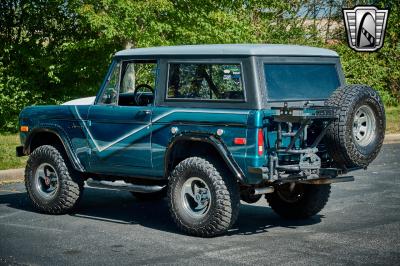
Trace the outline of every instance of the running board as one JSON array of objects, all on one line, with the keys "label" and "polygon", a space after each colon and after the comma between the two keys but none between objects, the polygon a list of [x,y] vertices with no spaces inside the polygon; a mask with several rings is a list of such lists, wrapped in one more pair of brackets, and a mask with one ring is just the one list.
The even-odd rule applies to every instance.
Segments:
[{"label": "running board", "polygon": [[165,186],[151,185],[138,185],[130,183],[127,183],[121,180],[114,181],[96,180],[89,178],[86,182],[87,186],[94,188],[106,189],[117,190],[129,191],[133,192],[146,193],[152,193],[160,191],[165,188]]}]

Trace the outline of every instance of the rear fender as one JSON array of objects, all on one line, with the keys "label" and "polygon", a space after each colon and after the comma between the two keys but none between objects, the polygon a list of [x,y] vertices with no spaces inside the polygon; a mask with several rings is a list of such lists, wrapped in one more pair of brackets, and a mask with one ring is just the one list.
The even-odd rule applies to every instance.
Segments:
[{"label": "rear fender", "polygon": [[176,144],[178,146],[180,141],[186,141],[201,142],[209,144],[213,146],[220,156],[223,161],[228,167],[233,174],[235,175],[236,179],[242,183],[244,182],[244,173],[236,162],[224,143],[220,139],[213,135],[197,133],[184,133],[174,137],[170,142],[167,147],[164,160],[165,160],[164,167],[165,176],[168,176],[171,169],[170,161],[173,155],[172,153]]}]

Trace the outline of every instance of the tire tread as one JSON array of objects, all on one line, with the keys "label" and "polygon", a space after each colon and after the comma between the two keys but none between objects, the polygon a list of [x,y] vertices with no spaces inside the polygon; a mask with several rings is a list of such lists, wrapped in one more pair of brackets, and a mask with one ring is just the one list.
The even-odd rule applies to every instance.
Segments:
[{"label": "tire tread", "polygon": [[[228,173],[222,168],[217,169],[214,165],[204,158],[196,157],[189,157],[178,164],[171,174],[170,179],[170,183],[168,191],[169,207],[172,218],[179,228],[185,232],[192,235],[204,237],[210,237],[222,234],[228,230],[234,224],[238,217],[240,201],[237,185],[234,179],[229,177]],[[177,210],[174,199],[174,187],[178,181],[184,174],[185,171],[190,168],[201,169],[205,172],[212,181],[212,184],[216,192],[216,208],[214,212],[214,215],[210,222],[202,226],[190,226],[183,222]]]},{"label": "tire tread", "polygon": [[[43,212],[51,214],[61,214],[66,213],[75,207],[81,197],[83,190],[83,180],[71,175],[72,169],[70,170],[62,155],[56,147],[49,145],[44,145],[35,149],[29,157],[25,170],[25,185],[29,196],[35,208]],[[48,202],[44,202],[39,198],[36,195],[33,190],[33,184],[32,180],[37,162],[43,158],[51,160],[57,172],[59,180],[59,193],[56,198]]]},{"label": "tire tread", "polygon": [[279,195],[275,192],[270,194],[266,194],[266,198],[272,210],[282,217],[288,219],[305,219],[310,217],[318,213],[324,208],[328,201],[330,195],[331,187],[330,185],[305,185],[305,194],[302,199],[297,202],[293,203],[289,203],[281,199]]},{"label": "tire tread", "polygon": [[[354,85],[346,85],[341,87],[334,91],[330,98],[327,100],[326,105],[330,106],[339,107],[337,112],[338,118],[329,128],[326,135],[326,141],[330,155],[338,166],[347,168],[354,167],[365,167],[374,160],[379,152],[384,140],[385,122],[385,115],[383,103],[378,93],[370,87],[363,85],[358,84]],[[362,101],[369,98],[376,104],[378,111],[376,119],[377,126],[382,129],[383,134],[378,134],[375,149],[367,155],[360,152],[349,133],[349,128],[352,116],[356,105]]]}]

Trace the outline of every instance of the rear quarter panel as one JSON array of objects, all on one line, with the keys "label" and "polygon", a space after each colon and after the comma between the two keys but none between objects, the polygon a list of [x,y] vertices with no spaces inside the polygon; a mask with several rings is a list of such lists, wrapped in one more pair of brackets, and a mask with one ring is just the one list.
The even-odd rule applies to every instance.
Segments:
[{"label": "rear quarter panel", "polygon": [[251,111],[247,110],[217,109],[187,108],[159,107],[154,110],[153,116],[152,151],[152,158],[154,169],[158,169],[161,173],[164,169],[164,160],[167,147],[175,135],[171,131],[171,127],[176,127],[179,133],[192,132],[216,135],[217,129],[222,129],[223,133],[219,138],[225,144],[239,166],[244,170],[246,167],[246,145],[235,145],[232,140],[236,137],[247,138],[247,127],[248,117]]}]

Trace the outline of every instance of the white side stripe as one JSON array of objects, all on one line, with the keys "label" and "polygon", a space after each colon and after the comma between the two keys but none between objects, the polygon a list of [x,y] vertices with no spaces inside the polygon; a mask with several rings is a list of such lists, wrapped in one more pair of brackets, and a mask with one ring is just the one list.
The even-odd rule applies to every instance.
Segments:
[{"label": "white side stripe", "polygon": [[92,135],[84,120],[82,118],[78,111],[77,106],[75,106],[75,110],[79,118],[83,124],[86,131],[99,152],[101,152],[116,144],[121,141],[138,132],[144,129],[145,129],[154,123],[169,115],[173,113],[183,112],[188,113],[203,113],[226,114],[228,113],[233,114],[239,114],[248,115],[249,111],[245,112],[241,111],[228,111],[230,112],[224,111],[226,112],[220,111],[208,111],[190,110],[190,111],[183,109],[177,109],[169,111],[156,117],[152,119],[152,121],[140,127],[133,130],[122,136],[116,140],[105,146],[100,146]]}]

